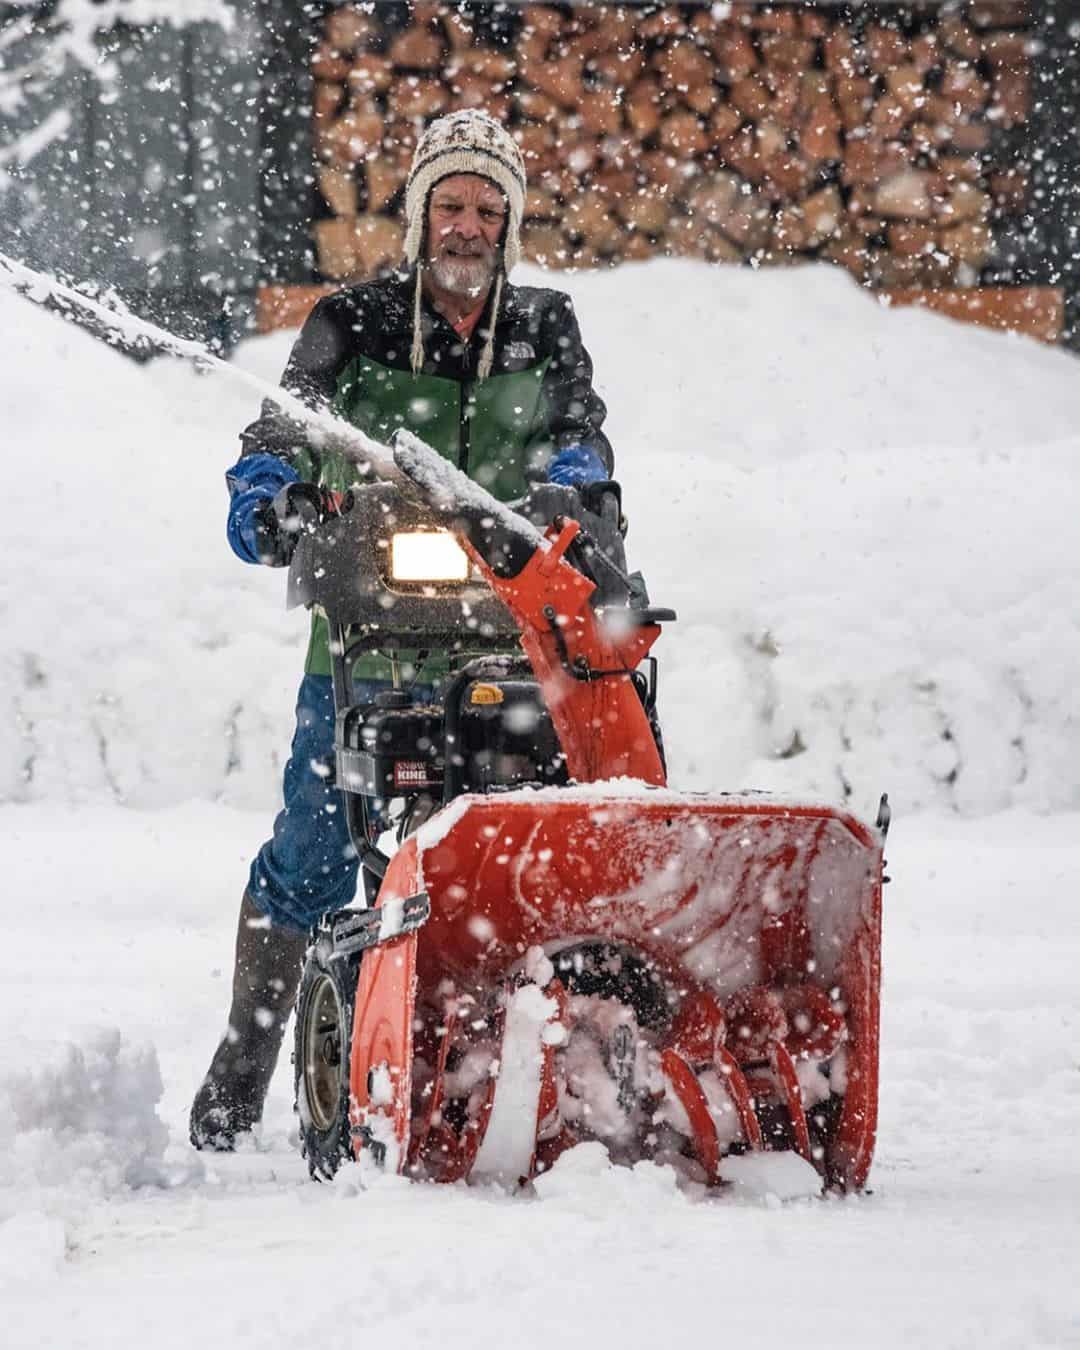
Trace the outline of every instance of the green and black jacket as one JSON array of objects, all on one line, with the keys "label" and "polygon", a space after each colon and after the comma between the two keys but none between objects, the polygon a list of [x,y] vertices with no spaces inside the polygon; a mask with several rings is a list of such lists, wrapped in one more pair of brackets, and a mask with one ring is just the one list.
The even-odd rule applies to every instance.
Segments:
[{"label": "green and black jacket", "polygon": [[[410,364],[415,273],[401,274],[348,288],[322,299],[309,315],[290,356],[281,384],[314,409],[328,408],[382,444],[402,427],[408,428],[503,501],[521,497],[530,481],[542,479],[549,459],[561,449],[577,444],[595,451],[612,473],[614,453],[601,428],[607,411],[592,387],[592,363],[583,345],[569,296],[553,290],[504,285],[495,325],[493,370],[485,381],[475,380],[476,365],[489,331],[491,297],[468,342],[425,300],[421,309],[425,359],[421,373],[413,375]],[[321,454],[303,443],[295,424],[267,400],[259,418],[242,433],[243,456],[269,453],[288,463],[304,479],[343,491],[355,477],[348,463],[332,453]],[[310,674],[330,674],[325,622],[316,616],[305,669]],[[385,664],[367,659],[356,667],[356,676],[383,677]]]}]

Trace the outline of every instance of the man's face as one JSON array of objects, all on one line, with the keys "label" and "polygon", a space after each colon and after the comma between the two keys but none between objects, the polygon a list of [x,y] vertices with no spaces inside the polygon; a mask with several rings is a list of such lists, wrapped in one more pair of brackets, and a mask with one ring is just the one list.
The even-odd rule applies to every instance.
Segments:
[{"label": "man's face", "polygon": [[506,206],[502,193],[490,180],[473,174],[458,174],[444,179],[437,184],[430,195],[428,209],[428,264],[435,282],[441,289],[455,295],[474,298],[479,302],[486,294],[495,275],[498,245],[506,218]]}]

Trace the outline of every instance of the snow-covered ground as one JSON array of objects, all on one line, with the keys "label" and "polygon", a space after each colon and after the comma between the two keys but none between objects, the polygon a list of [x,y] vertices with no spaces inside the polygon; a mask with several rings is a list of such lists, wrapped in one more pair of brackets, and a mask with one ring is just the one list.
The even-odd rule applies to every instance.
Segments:
[{"label": "snow-covered ground", "polygon": [[266,824],[261,814],[202,804],[156,811],[29,806],[0,809],[5,852],[5,937],[0,956],[0,1301],[5,1349],[297,1345],[351,1347],[375,1337],[456,1347],[650,1347],[717,1340],[756,1347],[822,1342],[834,1347],[1061,1347],[1080,1344],[1077,1117],[1080,1112],[1080,934],[1074,913],[1080,878],[1079,818],[1008,813],[988,823],[924,815],[895,826],[885,928],[881,1126],[871,1194],[839,1202],[779,1203],[755,1196],[692,1203],[659,1168],[609,1172],[594,1153],[571,1154],[525,1199],[486,1188],[441,1188],[383,1179],[364,1192],[347,1180],[315,1187],[294,1148],[288,1064],[275,1079],[259,1150],[223,1158],[194,1155],[184,1141],[185,1110],[223,1018],[237,877]]},{"label": "snow-covered ground", "polygon": [[[223,472],[254,409],[251,392],[168,361],[141,368],[3,291],[6,566],[0,579],[0,815],[4,936],[0,957],[0,1342],[4,1347],[254,1345],[287,1338],[343,1347],[389,1331],[405,1344],[646,1346],[721,1337],[745,1344],[1080,1346],[1077,1117],[1080,1112],[1080,929],[1074,913],[1080,875],[1080,622],[1074,596],[1080,556],[1080,383],[1074,357],[914,312],[885,313],[835,270],[757,273],[667,262],[568,280],[606,399],[632,523],[632,557],[682,620],[663,637],[663,711],[675,785],[816,792],[867,814],[884,788],[898,806],[886,899],[881,1126],[871,1194],[845,1201],[785,1204],[750,1194],[695,1204],[658,1168],[610,1172],[591,1150],[572,1153],[527,1197],[398,1183],[311,1185],[294,1148],[288,1066],[276,1078],[258,1147],[231,1158],[199,1157],[186,1146],[186,1108],[224,1019],[236,907],[249,856],[268,830],[303,646],[304,619],[282,612],[281,576],[235,563],[223,542]],[[242,348],[243,367],[276,380],[290,340],[283,334]]]}]

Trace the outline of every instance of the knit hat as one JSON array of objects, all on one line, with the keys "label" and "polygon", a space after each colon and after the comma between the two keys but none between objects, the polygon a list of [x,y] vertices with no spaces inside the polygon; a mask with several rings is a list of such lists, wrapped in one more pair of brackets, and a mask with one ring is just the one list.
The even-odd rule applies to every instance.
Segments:
[{"label": "knit hat", "polygon": [[478,378],[483,379],[490,373],[493,357],[494,326],[500,302],[503,278],[520,260],[520,234],[526,190],[525,166],[520,150],[510,134],[490,116],[477,108],[454,112],[431,123],[418,142],[406,186],[405,201],[406,229],[404,248],[407,261],[416,267],[412,369],[418,373],[424,361],[421,326],[422,254],[428,201],[432,188],[445,177],[457,174],[476,174],[493,182],[505,195],[508,206],[508,219],[502,247],[502,266],[498,272],[487,340],[477,369]]}]

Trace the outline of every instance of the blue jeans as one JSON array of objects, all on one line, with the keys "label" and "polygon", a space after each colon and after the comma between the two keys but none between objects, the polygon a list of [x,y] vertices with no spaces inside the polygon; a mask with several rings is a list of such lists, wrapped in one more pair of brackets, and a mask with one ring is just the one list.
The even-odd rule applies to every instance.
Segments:
[{"label": "blue jeans", "polygon": [[[324,913],[347,906],[356,892],[359,865],[356,851],[349,837],[343,794],[332,784],[334,717],[332,682],[329,676],[306,675],[299,686],[296,713],[296,729],[283,777],[284,808],[276,817],[271,838],[263,845],[250,866],[249,889],[253,902],[274,924],[306,932]],[[372,701],[377,691],[387,686],[382,681],[355,681],[352,689],[358,702]],[[422,699],[431,697],[430,685],[413,691]]]}]

